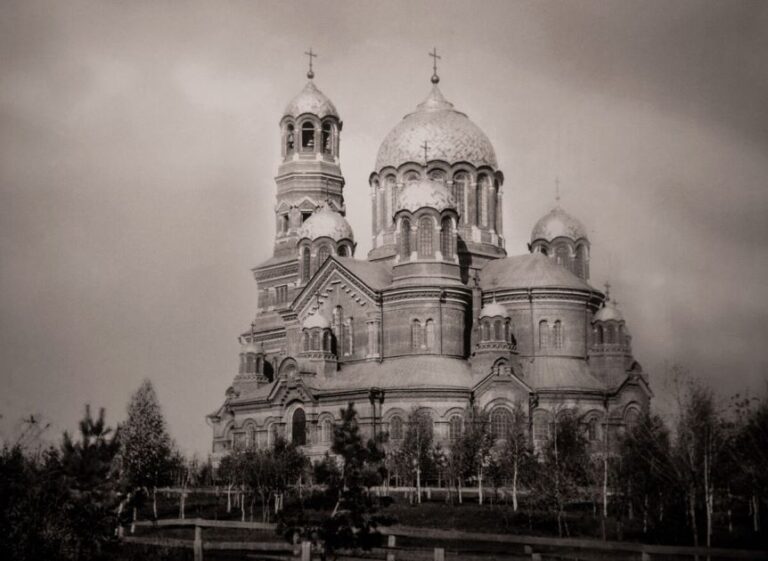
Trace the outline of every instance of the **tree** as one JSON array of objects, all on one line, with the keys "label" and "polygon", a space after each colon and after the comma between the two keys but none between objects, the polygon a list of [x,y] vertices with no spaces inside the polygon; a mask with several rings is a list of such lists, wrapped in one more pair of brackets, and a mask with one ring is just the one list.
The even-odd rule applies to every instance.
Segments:
[{"label": "tree", "polygon": [[529,440],[528,417],[522,404],[519,400],[513,407],[511,421],[505,443],[500,451],[498,460],[503,469],[502,473],[511,479],[512,487],[513,509],[516,513],[518,509],[518,487],[522,474],[529,473],[533,460],[532,452]]},{"label": "tree", "polygon": [[588,468],[590,460],[588,451],[587,440],[575,416],[568,410],[562,410],[553,423],[551,436],[541,451],[541,464],[535,481],[537,494],[543,499],[544,503],[555,511],[558,527],[558,533],[562,537],[564,532],[568,534],[567,521],[564,525],[564,513],[566,502],[575,498],[579,488],[588,482]]},{"label": "tree", "polygon": [[488,414],[471,405],[465,412],[464,419],[464,428],[460,436],[451,445],[449,468],[457,477],[459,499],[462,503],[461,486],[463,481],[470,478],[476,478],[479,486],[479,503],[482,504],[482,487],[483,471],[489,465],[493,440],[490,430],[490,419]]},{"label": "tree", "polygon": [[146,497],[151,494],[153,501],[153,514],[157,519],[157,507],[156,492],[158,487],[170,483],[172,476],[172,445],[153,385],[149,380],[144,380],[140,387],[132,396],[127,409],[128,417],[121,429],[121,448],[120,453],[123,475],[128,486],[134,507],[134,519],[135,521],[137,500],[143,493]]},{"label": "tree", "polygon": [[416,491],[417,502],[421,503],[421,486],[422,476],[433,472],[435,466],[433,444],[434,439],[433,422],[429,413],[423,409],[414,408],[409,415],[405,434],[397,454],[398,462],[398,470],[404,479],[411,482]]},{"label": "tree", "polygon": [[379,513],[382,503],[377,495],[371,492],[371,486],[380,484],[383,478],[383,461],[385,456],[383,446],[385,435],[364,442],[361,435],[354,406],[351,402],[347,408],[341,411],[341,421],[334,429],[334,439],[331,450],[339,459],[340,466],[336,469],[330,466],[325,470],[329,476],[326,482],[326,494],[335,504],[333,510],[323,523],[321,531],[327,552],[332,555],[341,548],[358,548],[369,549],[380,542],[380,535],[377,528],[381,524],[391,523],[391,519]]}]

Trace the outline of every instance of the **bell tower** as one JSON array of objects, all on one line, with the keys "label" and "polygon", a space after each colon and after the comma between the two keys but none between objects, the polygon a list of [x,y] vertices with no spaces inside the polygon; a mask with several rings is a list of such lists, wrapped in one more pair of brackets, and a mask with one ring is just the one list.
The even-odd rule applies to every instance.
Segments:
[{"label": "bell tower", "polygon": [[314,84],[313,58],[318,56],[311,49],[306,53],[309,58],[308,82],[299,94],[287,105],[280,122],[281,154],[282,158],[275,181],[277,185],[276,219],[275,258],[294,254],[299,231],[304,222],[321,206],[326,204],[333,210],[345,215],[343,193],[344,179],[339,165],[340,132],[342,128],[342,122],[334,105]]}]

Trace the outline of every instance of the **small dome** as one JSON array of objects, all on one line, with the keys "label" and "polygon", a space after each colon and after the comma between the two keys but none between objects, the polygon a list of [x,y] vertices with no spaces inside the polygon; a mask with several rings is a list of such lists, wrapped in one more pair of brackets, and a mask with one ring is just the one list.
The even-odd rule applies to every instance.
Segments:
[{"label": "small dome", "polygon": [[489,317],[509,317],[509,315],[505,308],[500,304],[494,301],[482,307],[479,316],[480,318]]},{"label": "small dome", "polygon": [[445,99],[435,83],[429,96],[418,106],[416,111],[405,116],[390,132],[385,138],[378,151],[376,166],[377,171],[387,166],[397,167],[406,162],[423,162],[425,157],[423,142],[427,143],[427,160],[442,160],[452,164],[458,162],[467,162],[479,167],[485,165],[496,167],[497,163],[494,149],[488,137],[465,114],[455,110],[453,105]]},{"label": "small dome", "polygon": [[410,183],[403,188],[398,195],[397,207],[398,211],[402,209],[414,212],[421,208],[426,207],[435,209],[439,212],[448,208],[455,208],[455,204],[453,196],[448,188],[441,182],[426,178]]},{"label": "small dome", "polygon": [[352,228],[346,219],[339,213],[333,210],[327,206],[323,206],[312,214],[303,224],[299,232],[299,239],[309,238],[313,240],[322,237],[327,237],[337,241],[344,239],[354,240]]},{"label": "small dome", "polygon": [[559,237],[565,237],[574,240],[583,239],[587,239],[587,233],[585,228],[581,222],[567,213],[558,205],[538,221],[532,231],[531,238],[531,242],[542,239],[550,242]]},{"label": "small dome", "polygon": [[303,328],[306,329],[319,328],[326,329],[331,327],[327,319],[320,314],[316,312],[306,318],[303,324]]},{"label": "small dome", "polygon": [[242,348],[241,353],[245,354],[252,353],[256,354],[259,352],[257,347],[254,342],[250,341],[248,341],[242,345]]},{"label": "small dome", "polygon": [[340,118],[334,105],[314,84],[313,80],[309,80],[303,90],[285,107],[284,116],[298,117],[303,114],[309,113],[321,118],[329,115]]},{"label": "small dome", "polygon": [[595,314],[594,321],[612,321],[623,322],[624,320],[622,313],[614,303],[613,301],[607,300],[602,308],[599,309]]}]

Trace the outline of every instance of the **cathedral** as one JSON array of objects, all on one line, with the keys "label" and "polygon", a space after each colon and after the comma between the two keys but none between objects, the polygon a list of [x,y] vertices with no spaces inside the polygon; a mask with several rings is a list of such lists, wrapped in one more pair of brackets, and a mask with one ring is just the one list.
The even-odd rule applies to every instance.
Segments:
[{"label": "cathedral", "polygon": [[300,445],[311,458],[328,452],[340,410],[353,401],[365,435],[387,431],[391,446],[403,439],[411,411],[422,410],[432,418],[435,440],[446,446],[461,433],[468,406],[488,412],[493,439],[503,443],[517,403],[528,413],[530,438],[538,446],[547,438],[558,415],[576,415],[594,446],[611,439],[647,409],[651,396],[647,376],[632,355],[630,334],[622,313],[608,295],[590,285],[591,245],[584,225],[557,204],[533,225],[526,253],[508,256],[503,232],[502,191],[504,180],[492,143],[480,128],[441,94],[436,67],[428,96],[396,124],[382,142],[369,178],[373,246],[364,260],[356,257],[355,235],[345,217],[344,180],[339,159],[343,123],[334,104],[315,86],[311,51],[307,85],[287,105],[279,122],[281,153],[276,182],[274,251],[271,257],[253,269],[259,296],[254,322],[240,337],[239,368],[218,409],[206,417],[213,432],[213,456],[215,460],[234,448],[269,446],[279,435]]}]

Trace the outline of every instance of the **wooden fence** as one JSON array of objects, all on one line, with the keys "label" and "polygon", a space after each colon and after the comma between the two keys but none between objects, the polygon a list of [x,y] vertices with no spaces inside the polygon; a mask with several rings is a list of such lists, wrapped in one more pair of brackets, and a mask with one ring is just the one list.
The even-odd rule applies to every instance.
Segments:
[{"label": "wooden fence", "polygon": [[[609,552],[623,553],[622,558],[646,561],[662,558],[700,558],[764,560],[768,558],[768,552],[764,551],[718,548],[672,546],[573,538],[557,538],[431,529],[395,525],[379,529],[387,538],[387,547],[375,548],[372,553],[376,558],[388,561],[445,561],[447,551],[448,557],[468,561],[495,559],[524,560],[540,561],[544,558],[570,559],[583,558],[586,552]],[[167,519],[155,521],[137,521],[134,525],[142,527],[195,527],[194,540],[140,536],[124,537],[125,542],[152,546],[193,548],[195,561],[203,561],[205,550],[261,552],[263,558],[281,559],[296,558],[306,561],[319,558],[308,541],[292,545],[284,542],[256,541],[203,541],[203,529],[209,528],[247,529],[265,531],[274,531],[277,525],[268,523],[196,519]],[[426,539],[445,543],[460,541],[493,544],[505,544],[511,546],[506,553],[464,553],[441,547],[431,548],[397,547],[397,537]],[[343,559],[357,559],[351,556],[342,556]],[[581,553],[573,554],[574,550]]]}]

